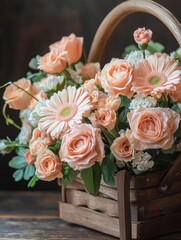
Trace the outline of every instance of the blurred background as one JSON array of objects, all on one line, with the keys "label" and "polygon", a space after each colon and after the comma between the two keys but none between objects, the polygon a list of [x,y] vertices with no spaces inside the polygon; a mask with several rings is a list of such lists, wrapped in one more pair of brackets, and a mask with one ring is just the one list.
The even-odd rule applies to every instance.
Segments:
[{"label": "blurred background", "polygon": [[[28,67],[28,63],[31,58],[37,55],[44,55],[48,50],[48,46],[52,43],[61,39],[62,36],[74,33],[78,36],[83,36],[85,52],[88,54],[95,33],[100,23],[110,10],[123,1],[119,0],[30,0],[1,0],[0,19],[0,86],[6,82],[11,81],[15,81],[22,77],[26,76],[26,72],[29,71]],[[109,62],[112,57],[121,57],[121,53],[125,46],[133,43],[132,35],[134,30],[140,27],[150,28],[153,32],[153,40],[160,42],[166,47],[166,51],[170,52],[178,48],[178,44],[172,35],[161,22],[154,17],[147,14],[140,13],[136,13],[124,19],[115,32],[107,47],[103,63]],[[15,183],[12,177],[13,170],[8,167],[8,161],[14,156],[12,155],[0,156],[0,190],[16,190],[27,189],[27,182],[21,182]],[[181,0],[158,0],[157,2],[169,9],[176,17],[181,22],[180,12],[181,6]],[[12,127],[7,127],[1,113],[0,116],[0,139],[9,136],[12,140],[18,135],[18,131]],[[35,188],[45,190],[58,189],[56,181],[49,183],[39,182]],[[18,112],[14,111],[9,111],[10,116],[14,117],[18,120]],[[2,97],[4,89],[0,91],[0,109],[2,109],[3,103]]]}]

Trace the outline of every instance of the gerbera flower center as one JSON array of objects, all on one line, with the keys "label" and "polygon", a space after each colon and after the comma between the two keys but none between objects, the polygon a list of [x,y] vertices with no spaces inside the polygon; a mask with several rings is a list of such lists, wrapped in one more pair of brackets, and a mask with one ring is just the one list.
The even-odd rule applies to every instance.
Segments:
[{"label": "gerbera flower center", "polygon": [[149,74],[148,73],[147,80],[148,84],[152,87],[162,86],[167,80],[165,75],[159,72],[154,72],[156,71],[152,72]]},{"label": "gerbera flower center", "polygon": [[149,81],[150,85],[154,86],[158,86],[161,85],[162,81],[162,79],[160,77],[154,76],[155,77],[151,77]]},{"label": "gerbera flower center", "polygon": [[71,105],[69,104],[65,105],[60,109],[59,115],[62,120],[67,121],[74,117],[77,111],[77,106],[74,104]]}]

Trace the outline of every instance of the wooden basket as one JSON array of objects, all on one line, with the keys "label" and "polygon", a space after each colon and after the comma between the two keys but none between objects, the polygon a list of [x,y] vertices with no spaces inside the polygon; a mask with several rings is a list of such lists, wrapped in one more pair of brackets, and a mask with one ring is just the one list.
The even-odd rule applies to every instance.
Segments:
[{"label": "wooden basket", "polygon": [[[100,188],[99,196],[93,196],[86,192],[83,184],[80,178],[78,178],[64,190],[62,186],[62,199],[59,205],[60,213],[60,218],[69,222],[84,226],[113,236],[118,237],[122,240],[139,239],[144,239],[158,236],[181,230],[181,154],[168,170],[149,173],[138,176],[132,176],[126,171],[120,171],[117,177],[117,189],[111,188],[103,183]],[[135,12],[145,12],[153,15],[160,19],[171,31],[181,47],[181,28],[179,22],[174,18],[170,12],[155,2],[142,0],[130,0],[119,5],[109,13],[100,26],[95,36],[89,55],[89,62],[101,61],[107,41],[118,24],[124,17]]]}]

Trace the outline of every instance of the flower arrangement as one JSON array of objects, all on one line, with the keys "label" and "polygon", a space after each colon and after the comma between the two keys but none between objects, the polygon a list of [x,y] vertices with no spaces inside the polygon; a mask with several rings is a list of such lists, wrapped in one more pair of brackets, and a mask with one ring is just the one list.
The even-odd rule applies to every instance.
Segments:
[{"label": "flower arrangement", "polygon": [[[132,45],[127,47],[122,59],[114,58],[101,69],[99,63],[84,63],[80,61],[83,47],[83,39],[72,34],[49,46],[49,52],[42,57],[38,56],[30,61],[29,65],[33,72],[28,72],[26,77],[14,82],[9,82],[2,87],[6,87],[3,97],[5,101],[3,112],[7,124],[11,124],[20,129],[20,133],[15,140],[5,139],[0,140],[0,150],[3,155],[15,150],[16,156],[9,162],[9,166],[16,169],[13,175],[14,181],[28,180],[28,187],[34,187],[38,180],[51,181],[61,177],[65,188],[79,174],[85,184],[86,189],[92,194],[97,195],[102,178],[109,186],[115,187],[115,175],[124,168],[134,174],[140,174],[147,171],[152,171],[170,166],[181,150],[181,127],[180,123],[181,107],[181,97],[180,93],[181,87],[181,53],[180,49],[170,54],[163,53],[164,47],[160,44],[152,41],[152,31],[144,28],[140,28],[134,32],[134,38],[138,46]],[[6,107],[20,111],[21,126],[17,125],[6,113]]]}]

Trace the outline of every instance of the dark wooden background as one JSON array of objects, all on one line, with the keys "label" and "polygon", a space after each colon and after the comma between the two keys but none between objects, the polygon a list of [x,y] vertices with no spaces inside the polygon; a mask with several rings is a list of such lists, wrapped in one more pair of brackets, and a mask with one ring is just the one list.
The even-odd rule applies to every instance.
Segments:
[{"label": "dark wooden background", "polygon": [[[1,0],[0,5],[0,85],[8,81],[14,81],[26,75],[29,60],[37,54],[42,55],[46,53],[50,44],[58,40],[64,35],[68,35],[73,32],[78,36],[84,36],[84,46],[87,54],[95,33],[99,25],[108,12],[115,6],[124,1],[118,0],[30,0]],[[167,47],[166,50],[171,51],[178,47],[177,43],[169,31],[163,25],[160,21],[147,14],[137,13],[125,19],[120,25],[114,34],[107,48],[104,60],[104,63],[109,61],[113,57],[120,57],[123,49],[128,44],[133,43],[132,34],[135,29],[144,26],[154,31],[153,40],[162,42]],[[13,190],[26,189],[26,182],[15,183],[11,177],[12,171],[8,166],[8,162],[12,156],[8,155],[0,157],[0,190]],[[158,2],[167,8],[181,21],[180,16],[181,0],[159,0]],[[17,136],[18,132],[12,127],[7,127],[1,115],[0,116],[0,138],[4,138],[8,136],[13,139]],[[36,189],[53,189],[57,188],[56,182],[50,183],[42,183],[37,184]],[[18,118],[18,112],[12,111],[9,113],[16,118]],[[0,100],[0,107],[2,110],[3,101]],[[4,90],[0,90],[0,96],[1,98]]]}]

